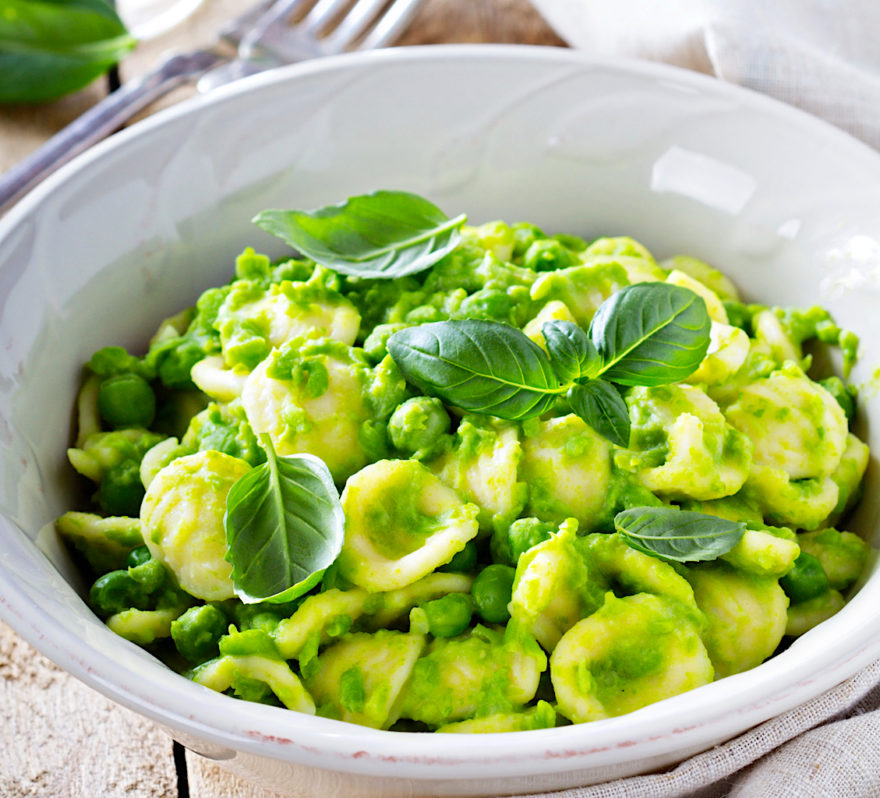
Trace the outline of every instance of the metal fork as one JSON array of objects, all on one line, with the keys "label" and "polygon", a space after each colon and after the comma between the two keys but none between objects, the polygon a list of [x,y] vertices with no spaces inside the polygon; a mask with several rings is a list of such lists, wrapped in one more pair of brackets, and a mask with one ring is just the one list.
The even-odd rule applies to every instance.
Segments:
[{"label": "metal fork", "polygon": [[[125,84],[68,125],[20,163],[0,176],[0,213],[63,164],[112,133],[141,110],[179,86],[197,81],[198,90],[203,93],[242,77],[286,64],[347,51],[374,49],[393,43],[406,28],[423,0],[291,0],[262,1],[221,31],[217,43],[206,49],[172,55],[143,77]],[[287,24],[292,15],[305,14],[294,26]]]}]

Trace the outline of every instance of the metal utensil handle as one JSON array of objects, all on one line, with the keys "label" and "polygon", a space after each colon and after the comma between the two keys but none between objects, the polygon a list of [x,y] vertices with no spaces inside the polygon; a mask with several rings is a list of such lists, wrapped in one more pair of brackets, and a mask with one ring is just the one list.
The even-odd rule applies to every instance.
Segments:
[{"label": "metal utensil handle", "polygon": [[119,89],[106,97],[51,138],[24,160],[0,176],[0,211],[5,210],[20,197],[68,161],[113,132],[138,112],[173,89],[202,74],[226,58],[209,51],[197,51],[192,53],[172,55],[152,71],[139,79],[128,82]]}]

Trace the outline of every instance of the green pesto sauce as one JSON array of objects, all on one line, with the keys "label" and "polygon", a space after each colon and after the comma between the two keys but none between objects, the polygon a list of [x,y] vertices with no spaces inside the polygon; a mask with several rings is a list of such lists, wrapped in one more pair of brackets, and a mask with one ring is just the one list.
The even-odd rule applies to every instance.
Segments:
[{"label": "green pesto sauce", "polygon": [[390,501],[386,504],[371,504],[364,517],[364,525],[368,532],[368,537],[376,551],[381,555],[391,560],[400,559],[421,547],[425,541],[435,530],[440,518],[429,517],[420,512],[410,498],[402,496],[398,502],[389,496]]}]

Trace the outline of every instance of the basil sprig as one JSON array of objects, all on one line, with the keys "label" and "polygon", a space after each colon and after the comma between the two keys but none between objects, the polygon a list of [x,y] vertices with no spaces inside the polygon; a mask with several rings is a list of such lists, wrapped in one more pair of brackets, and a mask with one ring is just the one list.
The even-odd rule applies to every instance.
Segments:
[{"label": "basil sprig", "polygon": [[516,329],[504,324],[481,320],[464,320],[424,324],[398,332],[388,340],[388,350],[408,381],[424,393],[440,397],[463,409],[512,420],[528,418],[542,413],[549,409],[563,390],[546,353],[533,341]]},{"label": "basil sprig", "polygon": [[350,198],[340,204],[325,206],[311,211],[268,209],[258,214],[252,221],[263,230],[282,239],[303,255],[324,266],[344,274],[367,278],[393,278],[413,274],[427,269],[455,248],[461,239],[459,231],[466,219],[465,214],[450,219],[430,201],[411,193],[385,190]]},{"label": "basil sprig", "polygon": [[224,521],[228,548],[226,558],[232,565],[232,578],[236,595],[245,603],[290,601],[314,587],[341,550],[344,532],[344,517],[338,493],[327,466],[317,457],[306,454],[277,456],[267,436],[261,434],[260,439],[266,450],[267,462],[251,470],[233,485],[227,497]]},{"label": "basil sprig", "polygon": [[0,103],[33,103],[51,100],[81,88],[105,72],[135,46],[135,39],[131,37],[111,5],[104,0],[0,0]]},{"label": "basil sprig", "polygon": [[618,384],[632,386],[655,386],[679,381],[686,378],[697,369],[707,352],[711,322],[703,299],[688,289],[662,283],[638,283],[614,294],[599,307],[591,322],[590,335],[603,363],[603,377]]},{"label": "basil sprig", "polygon": [[511,420],[524,420],[545,413],[559,397],[566,395],[574,412],[610,441],[621,446],[629,445],[630,421],[625,402],[610,382],[626,385],[657,385],[679,381],[694,372],[707,353],[711,323],[704,300],[689,289],[664,283],[641,283],[623,288],[599,307],[587,334],[572,322],[550,321],[541,328],[548,346],[546,352],[517,328],[495,322],[468,320],[431,323],[398,331],[388,339],[387,349],[408,381],[422,391],[459,408]]},{"label": "basil sprig", "polygon": [[692,562],[713,560],[730,551],[742,539],[746,524],[696,512],[683,511],[673,507],[636,507],[619,512],[614,519],[615,529],[629,546],[639,551],[673,562]]}]

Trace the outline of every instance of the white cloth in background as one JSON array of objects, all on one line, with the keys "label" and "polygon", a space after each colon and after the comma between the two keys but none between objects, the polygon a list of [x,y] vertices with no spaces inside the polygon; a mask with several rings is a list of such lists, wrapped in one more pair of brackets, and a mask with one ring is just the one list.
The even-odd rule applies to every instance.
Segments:
[{"label": "white cloth in background", "polygon": [[597,56],[622,56],[657,60],[705,72],[793,104],[844,129],[880,149],[880,4],[877,0],[532,0],[534,5],[567,43]]},{"label": "white cloth in background", "polygon": [[[771,96],[819,116],[880,150],[880,0],[531,0],[566,43],[597,56],[645,58],[697,70]],[[880,660],[851,679],[810,702],[765,723],[728,742],[665,771],[549,794],[556,798],[721,798],[867,798],[880,795]]]}]

